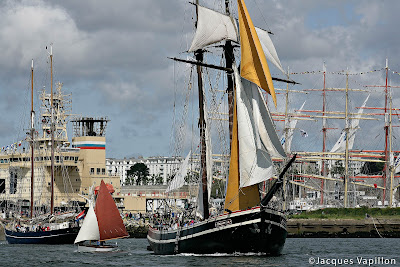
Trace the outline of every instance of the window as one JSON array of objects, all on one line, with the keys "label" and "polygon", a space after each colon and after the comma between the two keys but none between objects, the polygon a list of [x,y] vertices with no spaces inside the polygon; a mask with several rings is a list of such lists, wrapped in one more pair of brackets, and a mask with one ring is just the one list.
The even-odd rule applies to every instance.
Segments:
[{"label": "window", "polygon": [[105,172],[105,168],[102,168],[102,175],[103,175],[107,174]]},{"label": "window", "polygon": [[94,168],[91,168],[90,170],[90,174],[93,175],[94,173]]},{"label": "window", "polygon": [[99,176],[100,172],[100,168],[97,168],[97,173]]},{"label": "window", "polygon": [[78,157],[75,157],[75,163],[79,162],[78,161]]},{"label": "window", "polygon": [[12,194],[16,194],[17,190],[17,174],[12,172],[10,174],[10,182],[9,193]]},{"label": "window", "polygon": [[6,193],[5,190],[6,189],[5,186],[5,179],[0,179],[0,194],[5,194]]}]

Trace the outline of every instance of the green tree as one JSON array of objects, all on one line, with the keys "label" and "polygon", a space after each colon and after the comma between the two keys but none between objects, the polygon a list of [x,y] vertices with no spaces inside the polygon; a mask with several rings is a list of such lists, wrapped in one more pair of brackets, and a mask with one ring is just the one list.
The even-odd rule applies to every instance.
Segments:
[{"label": "green tree", "polygon": [[344,175],[345,169],[345,167],[343,167],[342,161],[337,161],[336,160],[335,165],[333,165],[331,169],[331,173],[334,174]]},{"label": "green tree", "polygon": [[378,175],[383,173],[384,165],[386,163],[382,162],[365,162],[365,163],[362,168],[361,171],[363,174],[367,174],[374,175],[372,174]]},{"label": "green tree", "polygon": [[163,178],[159,173],[158,175],[154,175],[154,184],[157,185],[162,185],[163,183]]},{"label": "green tree", "polygon": [[147,179],[149,175],[149,168],[143,163],[135,163],[127,172],[127,178],[128,178],[126,182],[127,185],[134,185],[134,184],[138,185],[142,184],[145,185],[148,183]]}]

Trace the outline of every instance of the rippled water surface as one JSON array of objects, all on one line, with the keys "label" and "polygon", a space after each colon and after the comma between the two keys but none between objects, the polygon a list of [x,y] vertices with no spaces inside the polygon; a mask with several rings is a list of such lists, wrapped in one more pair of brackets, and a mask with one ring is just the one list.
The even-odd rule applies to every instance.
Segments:
[{"label": "rippled water surface", "polygon": [[296,266],[400,266],[400,257],[398,251],[400,239],[287,239],[282,256],[270,257],[249,254],[243,255],[228,255],[224,254],[208,255],[190,255],[158,256],[147,250],[147,239],[124,239],[118,241],[119,251],[106,253],[87,253],[77,252],[73,245],[9,245],[4,241],[0,242],[0,266],[110,266],[205,266],[209,267],[220,266],[282,266],[287,267]]}]

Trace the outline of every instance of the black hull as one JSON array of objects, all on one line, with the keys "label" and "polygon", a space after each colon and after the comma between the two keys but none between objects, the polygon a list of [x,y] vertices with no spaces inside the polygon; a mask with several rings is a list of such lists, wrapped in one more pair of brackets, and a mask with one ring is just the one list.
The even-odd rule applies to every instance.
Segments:
[{"label": "black hull", "polygon": [[5,229],[5,238],[9,244],[73,244],[79,230],[79,227],[69,228],[56,230],[33,232],[18,232]]},{"label": "black hull", "polygon": [[258,207],[252,209],[219,216],[187,227],[182,227],[177,230],[157,230],[150,227],[147,238],[154,253],[162,255],[182,253],[206,254],[221,253],[264,253],[270,255],[279,255],[283,249],[287,234],[286,225],[286,219],[281,212],[268,209],[261,209]]}]

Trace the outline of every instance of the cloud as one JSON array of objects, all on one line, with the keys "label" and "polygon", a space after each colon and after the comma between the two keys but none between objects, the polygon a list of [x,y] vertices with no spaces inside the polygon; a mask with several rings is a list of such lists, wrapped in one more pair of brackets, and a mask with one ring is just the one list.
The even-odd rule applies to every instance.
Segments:
[{"label": "cloud", "polygon": [[[190,70],[185,64],[173,62],[166,57],[184,57],[190,56],[184,53],[189,45],[196,18],[194,6],[184,1],[139,1],[77,0],[61,1],[39,0],[7,0],[0,3],[0,111],[8,116],[0,118],[0,143],[8,144],[16,132],[23,133],[20,121],[28,121],[30,80],[30,60],[35,58],[35,91],[43,87],[50,88],[50,79],[47,47],[53,42],[54,62],[54,81],[63,81],[66,92],[72,93],[73,113],[92,116],[107,116],[111,119],[107,132],[107,138],[114,147],[107,146],[107,155],[120,157],[136,153],[144,155],[167,154],[171,136],[171,129],[174,117],[178,115],[178,106],[186,101]],[[325,60],[328,72],[344,70],[348,68],[350,72],[360,72],[383,68],[387,56],[391,70],[400,71],[400,62],[396,57],[400,52],[400,37],[397,33],[399,3],[392,1],[377,2],[372,0],[360,1],[310,1],[277,0],[266,3],[258,0],[246,3],[255,25],[275,32],[272,37],[284,68],[290,67],[293,72],[322,70],[322,65]],[[290,96],[290,109],[298,107],[307,98],[306,109],[320,109],[322,104],[321,93],[314,93],[306,95]],[[385,84],[384,70],[370,75],[355,75],[350,77],[350,86],[363,88],[367,84]],[[295,90],[311,88],[317,89],[323,87],[323,77],[319,74],[309,75],[295,75],[291,77],[302,84],[289,87]],[[344,110],[343,94],[329,93],[328,108],[334,110]],[[327,87],[345,87],[345,75],[331,75],[326,76]],[[196,78],[191,80],[190,116],[196,120]],[[371,105],[383,106],[383,91],[375,88],[370,100]],[[207,0],[201,3],[216,10],[225,10],[224,2]],[[353,109],[363,101],[364,94],[351,94],[351,105]],[[219,65],[221,49],[211,49],[206,53],[209,58],[213,52],[218,55],[209,61]],[[313,124],[316,133],[309,133],[319,145],[321,121]],[[230,7],[233,15],[237,18],[236,1],[231,1]],[[336,128],[343,128],[343,121],[328,120]],[[400,80],[396,75],[392,75],[389,82],[395,86]],[[380,126],[372,126],[362,121],[360,125],[378,131]],[[188,135],[198,130],[185,128]],[[395,104],[400,98],[394,93]],[[305,127],[309,127],[306,122],[301,122]],[[281,83],[276,87],[287,87]],[[286,102],[280,97],[281,104]],[[284,110],[284,104],[278,110]]]}]

